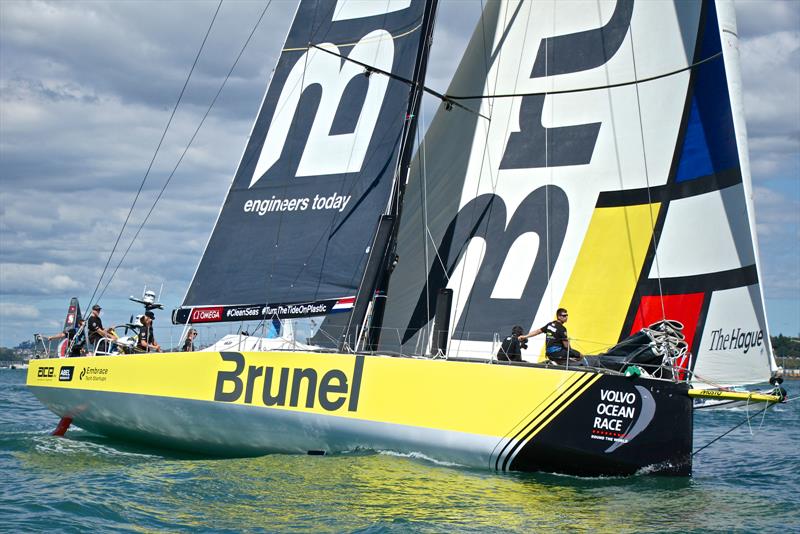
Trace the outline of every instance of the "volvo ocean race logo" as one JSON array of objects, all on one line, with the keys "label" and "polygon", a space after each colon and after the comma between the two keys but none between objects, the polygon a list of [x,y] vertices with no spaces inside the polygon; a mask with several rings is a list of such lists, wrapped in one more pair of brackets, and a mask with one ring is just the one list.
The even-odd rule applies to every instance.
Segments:
[{"label": "volvo ocean race logo", "polygon": [[710,351],[741,351],[746,355],[751,348],[762,347],[764,335],[762,330],[745,331],[741,328],[735,328],[726,333],[724,329],[720,328],[721,329],[711,330],[711,340],[708,349]]},{"label": "volvo ocean race logo", "polygon": [[243,402],[247,404],[260,404],[266,406],[315,408],[317,404],[325,411],[336,412],[345,406],[348,412],[357,412],[363,371],[364,356],[356,356],[350,377],[344,370],[332,369],[321,375],[316,369],[247,365],[243,354],[236,352],[221,352],[220,356],[224,362],[231,362],[235,364],[235,369],[228,371],[218,371],[213,400],[223,402]]},{"label": "volvo ocean race logo", "polygon": [[600,401],[596,404],[591,433],[591,439],[611,442],[611,444],[604,452],[609,453],[629,442],[646,429],[655,416],[656,404],[651,394],[646,388],[637,385],[638,396],[634,391],[624,391],[613,389],[600,389]]}]

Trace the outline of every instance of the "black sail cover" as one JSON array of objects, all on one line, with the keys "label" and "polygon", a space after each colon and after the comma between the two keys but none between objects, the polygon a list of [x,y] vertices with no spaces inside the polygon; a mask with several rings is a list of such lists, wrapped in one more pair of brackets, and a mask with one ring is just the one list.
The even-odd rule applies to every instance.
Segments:
[{"label": "black sail cover", "polygon": [[424,0],[388,0],[372,2],[345,0],[303,0],[299,7],[230,189],[181,308],[172,317],[176,323],[256,319],[264,317],[301,317],[349,310],[361,279],[380,215],[386,211],[392,189],[411,88],[407,82],[376,73],[370,74],[364,67],[341,56],[411,80],[422,43],[421,30],[425,8]]}]

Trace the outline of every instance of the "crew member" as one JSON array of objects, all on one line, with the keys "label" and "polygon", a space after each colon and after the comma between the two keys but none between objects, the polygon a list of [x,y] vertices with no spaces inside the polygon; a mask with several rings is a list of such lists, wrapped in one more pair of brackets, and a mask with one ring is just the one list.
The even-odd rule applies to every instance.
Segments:
[{"label": "crew member", "polygon": [[83,327],[84,323],[84,319],[78,319],[77,325],[66,329],[62,332],[46,338],[48,341],[56,339],[67,338],[69,342],[67,347],[69,350],[69,357],[78,357],[82,355],[85,349],[85,343],[86,339],[85,335],[85,331]]},{"label": "crew member", "polygon": [[155,341],[153,333],[153,321],[155,317],[154,313],[148,310],[140,319],[142,326],[139,331],[137,346],[138,350],[144,352],[151,352],[153,351],[162,352],[160,345]]},{"label": "crew member", "polygon": [[105,337],[109,337],[108,332],[104,329],[100,315],[102,309],[100,305],[96,304],[92,307],[92,312],[87,322],[88,334],[88,339],[93,352],[99,340]]},{"label": "crew member", "polygon": [[194,345],[194,340],[197,335],[197,331],[192,328],[188,332],[184,343],[182,349],[183,352],[190,352],[195,350]]},{"label": "crew member", "polygon": [[520,338],[524,331],[521,326],[517,325],[512,328],[511,335],[504,339],[497,354],[497,359],[501,361],[522,361],[521,354],[521,345]]},{"label": "crew member", "polygon": [[568,364],[585,364],[580,352],[571,348],[570,346],[566,328],[564,325],[568,319],[568,314],[567,310],[563,308],[559,308],[556,313],[556,320],[550,322],[538,329],[532,331],[526,335],[519,335],[520,341],[526,340],[530,337],[544,333],[546,334],[546,355],[549,360],[562,365]]}]

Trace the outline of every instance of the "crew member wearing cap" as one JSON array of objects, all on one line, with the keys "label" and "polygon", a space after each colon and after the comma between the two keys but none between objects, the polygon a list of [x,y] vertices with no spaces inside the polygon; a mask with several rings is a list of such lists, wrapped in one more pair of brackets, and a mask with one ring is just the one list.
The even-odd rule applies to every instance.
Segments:
[{"label": "crew member wearing cap", "polygon": [[93,353],[98,341],[104,337],[108,337],[108,332],[103,327],[102,321],[100,317],[101,307],[96,303],[92,308],[92,312],[87,321],[88,339]]},{"label": "crew member wearing cap", "polygon": [[152,351],[162,352],[160,345],[155,341],[153,333],[153,321],[155,317],[154,313],[148,310],[140,319],[142,326],[139,331],[138,337],[137,348],[139,351],[146,352],[154,352]]}]

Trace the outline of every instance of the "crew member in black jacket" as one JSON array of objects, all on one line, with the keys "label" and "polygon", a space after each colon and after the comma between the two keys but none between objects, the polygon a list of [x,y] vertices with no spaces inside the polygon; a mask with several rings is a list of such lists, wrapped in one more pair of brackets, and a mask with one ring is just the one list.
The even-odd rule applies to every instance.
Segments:
[{"label": "crew member in black jacket", "polygon": [[511,335],[504,339],[497,354],[497,359],[501,361],[522,361],[521,354],[522,343],[525,343],[520,338],[524,331],[521,326],[517,325],[512,328]]},{"label": "crew member in black jacket", "polygon": [[550,322],[538,329],[532,331],[526,335],[520,335],[519,340],[527,340],[529,337],[543,333],[546,333],[546,347],[545,351],[548,359],[558,364],[564,365],[568,363],[572,365],[586,364],[580,352],[571,348],[566,328],[563,324],[567,322],[568,314],[567,310],[563,308],[559,308],[556,313],[556,320]]}]

